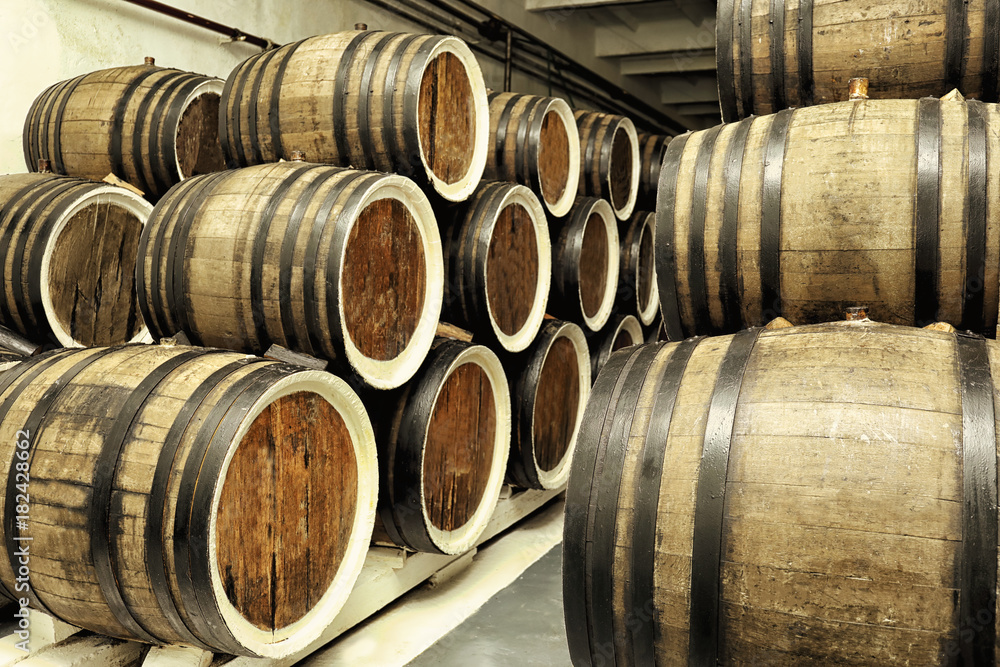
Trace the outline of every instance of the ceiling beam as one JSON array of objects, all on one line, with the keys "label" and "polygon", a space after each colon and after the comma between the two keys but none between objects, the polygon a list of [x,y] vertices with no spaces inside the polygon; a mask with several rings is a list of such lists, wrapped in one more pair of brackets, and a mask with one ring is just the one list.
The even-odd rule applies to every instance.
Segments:
[{"label": "ceiling beam", "polygon": [[601,26],[595,29],[595,54],[599,57],[616,57],[646,55],[656,53],[671,53],[681,51],[695,51],[702,52],[715,47],[715,19],[704,20],[699,26],[677,12],[673,16],[651,21],[643,21],[634,32],[620,26]]},{"label": "ceiling beam", "polygon": [[679,51],[675,53],[627,57],[620,60],[620,69],[622,74],[627,76],[667,74],[693,72],[707,72],[716,70],[716,57],[714,52]]}]

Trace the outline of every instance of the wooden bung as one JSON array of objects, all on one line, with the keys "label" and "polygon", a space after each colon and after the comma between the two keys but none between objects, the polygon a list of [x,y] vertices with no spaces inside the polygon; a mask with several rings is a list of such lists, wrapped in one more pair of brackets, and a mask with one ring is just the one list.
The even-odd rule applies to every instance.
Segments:
[{"label": "wooden bung", "polygon": [[529,187],[535,192],[551,214],[558,217],[566,215],[576,198],[580,176],[580,139],[573,112],[565,101],[559,98],[509,93],[489,93],[489,100],[491,148],[488,152],[484,179],[516,182]]},{"label": "wooden bung", "polygon": [[449,339],[437,339],[424,366],[413,380],[396,392],[372,392],[366,399],[374,419],[379,453],[381,490],[375,540],[422,552],[459,555],[474,547],[494,511],[504,479],[511,433],[511,403],[508,385],[498,357],[486,347]]},{"label": "wooden bung", "polygon": [[931,96],[940,97],[957,87],[967,96],[991,103],[1000,102],[1000,35],[996,26],[1000,16],[992,0],[973,0],[957,3],[939,1],[913,4],[900,0],[844,0],[836,2],[815,2],[811,0],[776,0],[756,3],[751,0],[723,0],[717,5],[716,50],[720,97],[724,121],[729,122],[755,115],[766,115],[792,107],[803,107],[849,100],[848,80],[854,77],[870,79],[872,99],[915,99]]},{"label": "wooden bung", "polygon": [[223,94],[219,129],[228,165],[246,166],[288,159],[291,148],[305,150],[314,162],[399,173],[430,186],[447,201],[465,201],[480,182],[489,149],[489,112],[485,86],[479,65],[468,46],[457,37],[392,33],[364,29],[312,37],[252,56],[237,67],[228,78]]},{"label": "wooden bung", "polygon": [[447,276],[443,313],[445,319],[499,344],[505,350],[516,352],[526,349],[534,339],[542,323],[551,287],[552,264],[548,222],[538,198],[525,186],[509,183],[482,183],[467,202],[444,208],[440,216]]},{"label": "wooden bung", "polygon": [[67,348],[144,341],[148,335],[138,309],[134,279],[137,247],[142,229],[152,209],[149,203],[128,190],[103,183],[45,173],[0,175],[0,267],[4,285],[0,298],[0,324],[36,343],[51,341]]},{"label": "wooden bung", "polygon": [[427,198],[413,182],[401,176],[352,170],[301,162],[282,162],[198,177],[183,182],[157,205],[140,241],[137,283],[142,314],[156,339],[183,330],[195,344],[228,348],[262,354],[273,344],[334,362],[341,369],[355,373],[373,387],[385,389],[399,386],[413,376],[431,347],[440,312],[443,292],[443,264],[438,227]]},{"label": "wooden bung", "polygon": [[654,244],[655,214],[639,210],[627,221],[619,224],[619,231],[621,247],[619,288],[617,297],[619,305],[624,312],[635,314],[643,325],[650,325],[659,313],[659,296],[654,267]]},{"label": "wooden bung", "polygon": [[25,121],[23,136],[23,150],[28,171],[40,171],[40,159],[50,159],[53,173],[100,180],[110,173],[139,189],[154,203],[172,186],[188,177],[218,171],[225,168],[219,140],[218,114],[223,82],[216,78],[155,66],[152,58],[147,57],[144,65],[113,68],[85,74],[49,87],[36,98]]},{"label": "wooden bung", "polygon": [[590,349],[591,381],[596,380],[597,376],[612,354],[618,350],[636,345],[640,345],[645,343],[642,327],[638,319],[630,314],[617,314],[611,318],[605,328],[599,332],[590,332]]},{"label": "wooden bung", "polygon": [[856,101],[865,100],[869,99],[868,91],[869,89],[869,79],[861,77],[859,78],[853,78],[849,80],[849,100]]},{"label": "wooden bung", "polygon": [[[33,609],[99,634],[155,644],[182,644],[233,655],[285,658],[305,648],[323,633],[344,603],[362,567],[370,543],[377,496],[376,450],[370,421],[358,397],[345,382],[328,373],[220,350],[179,346],[137,345],[46,352],[0,373],[0,434],[3,444],[4,520],[0,538],[7,551],[0,559],[0,592],[14,599],[27,597]],[[30,568],[16,554],[25,536],[30,542]],[[14,514],[26,514],[27,529],[15,524]],[[17,509],[30,498],[30,511]],[[31,590],[16,585],[26,578]]]},{"label": "wooden bung", "polygon": [[996,330],[1000,283],[1000,106],[973,101],[928,99],[920,100],[869,100],[789,110],[678,137],[670,143],[661,174],[655,236],[655,264],[663,316],[673,341],[697,334],[730,333],[748,326],[761,326],[780,315],[800,325],[841,319],[846,307],[864,302],[871,318],[888,323],[923,326],[940,320],[993,338]]},{"label": "wooden bung", "polygon": [[511,450],[507,471],[507,481],[516,486],[537,489],[558,489],[568,480],[578,432],[592,383],[588,344],[582,329],[574,323],[550,320],[544,326],[530,349],[518,355],[503,355],[502,360],[511,389],[513,405]]},{"label": "wooden bung", "polygon": [[617,296],[620,256],[620,251],[617,222],[609,204],[605,200],[580,197],[569,214],[565,219],[553,221],[553,268],[552,289],[549,301],[549,312],[562,318],[580,323],[591,331],[600,331],[611,316]]},{"label": "wooden bung", "polygon": [[578,110],[574,112],[576,118],[580,140],[581,170],[578,192],[580,196],[604,198],[609,202],[616,217],[620,220],[627,220],[635,209],[640,181],[640,166],[641,160],[636,130],[631,120],[625,117],[602,113]]},{"label": "wooden bung", "polygon": [[613,355],[598,377],[584,416],[567,493],[563,549],[563,597],[572,664],[659,665],[996,665],[997,571],[997,379],[1000,375],[1000,344],[981,337],[861,321],[765,330],[760,328],[729,336],[633,347]]}]

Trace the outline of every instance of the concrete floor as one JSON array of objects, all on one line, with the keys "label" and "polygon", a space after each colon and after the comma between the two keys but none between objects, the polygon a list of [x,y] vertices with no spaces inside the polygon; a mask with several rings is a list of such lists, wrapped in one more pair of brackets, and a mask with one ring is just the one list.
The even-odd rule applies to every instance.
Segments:
[{"label": "concrete floor", "polygon": [[541,667],[562,667],[571,665],[565,637],[561,585],[561,545],[557,545],[508,587],[492,598],[472,616],[409,663],[409,667]]}]

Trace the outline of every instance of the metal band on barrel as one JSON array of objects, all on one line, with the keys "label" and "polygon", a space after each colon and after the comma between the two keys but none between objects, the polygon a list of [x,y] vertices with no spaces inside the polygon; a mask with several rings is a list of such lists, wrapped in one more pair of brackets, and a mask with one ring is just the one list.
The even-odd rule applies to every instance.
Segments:
[{"label": "metal band on barrel", "polygon": [[720,367],[707,414],[702,457],[699,472],[694,518],[692,555],[689,657],[689,667],[713,667],[717,664],[720,635],[720,609],[722,542],[726,487],[734,421],[743,380],[749,358],[763,329],[743,330],[733,337]]}]

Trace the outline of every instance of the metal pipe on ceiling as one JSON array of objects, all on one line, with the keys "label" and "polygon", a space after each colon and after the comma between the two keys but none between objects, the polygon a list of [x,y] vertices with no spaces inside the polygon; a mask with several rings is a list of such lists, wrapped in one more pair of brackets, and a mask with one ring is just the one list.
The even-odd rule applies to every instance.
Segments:
[{"label": "metal pipe on ceiling", "polygon": [[[561,51],[552,47],[529,32],[487,9],[474,0],[454,0],[467,9],[486,17],[478,21],[479,32],[485,35],[482,28],[487,25],[500,26],[519,35],[529,42],[547,50],[559,60],[563,66],[570,69],[577,75],[594,83],[613,99],[620,99],[662,127],[678,132],[686,132],[687,128],[651,105],[617,85],[583,66]],[[467,21],[475,21],[474,17],[466,11],[456,7],[447,0],[423,0],[435,7],[448,12]]]},{"label": "metal pipe on ceiling", "polygon": [[237,28],[208,19],[163,3],[156,0],[123,0],[127,2],[214,32],[228,36],[233,41],[244,42],[266,50],[277,46],[272,40],[247,33]]}]

